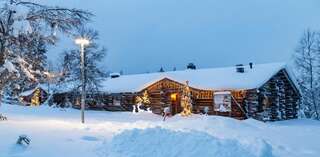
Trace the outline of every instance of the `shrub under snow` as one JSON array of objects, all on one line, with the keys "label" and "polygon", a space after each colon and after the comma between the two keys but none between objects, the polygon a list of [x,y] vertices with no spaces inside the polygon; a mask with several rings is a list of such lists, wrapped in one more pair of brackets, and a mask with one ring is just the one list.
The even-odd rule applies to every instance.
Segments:
[{"label": "shrub under snow", "polygon": [[7,119],[7,117],[6,117],[1,114],[0,115],[0,121],[6,121]]}]

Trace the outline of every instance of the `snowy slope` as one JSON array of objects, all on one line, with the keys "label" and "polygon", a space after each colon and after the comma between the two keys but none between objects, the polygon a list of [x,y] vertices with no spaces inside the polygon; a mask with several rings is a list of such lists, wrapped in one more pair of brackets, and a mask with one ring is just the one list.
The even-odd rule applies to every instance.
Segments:
[{"label": "snowy slope", "polygon": [[[273,156],[280,157],[299,157],[303,156],[310,157],[318,157],[320,154],[320,146],[318,142],[320,139],[320,122],[309,120],[295,120],[271,123],[263,123],[251,119],[243,121],[236,120],[224,117],[194,115],[188,118],[184,118],[177,116],[170,118],[165,123],[159,116],[152,114],[144,113],[136,115],[131,113],[88,111],[86,115],[87,117],[87,123],[83,125],[79,123],[79,111],[71,109],[63,111],[59,109],[50,109],[45,106],[38,108],[29,108],[17,106],[10,106],[4,105],[0,107],[0,112],[9,117],[9,121],[0,122],[0,157],[55,157],[59,156],[78,157],[116,157],[151,156],[159,157],[165,155],[169,157],[174,155],[191,157],[196,156],[209,156],[216,155],[221,157],[230,156],[235,156],[235,152],[240,156],[269,157]],[[26,134],[32,139],[30,147],[23,147],[15,145],[16,139],[20,134]]]}]

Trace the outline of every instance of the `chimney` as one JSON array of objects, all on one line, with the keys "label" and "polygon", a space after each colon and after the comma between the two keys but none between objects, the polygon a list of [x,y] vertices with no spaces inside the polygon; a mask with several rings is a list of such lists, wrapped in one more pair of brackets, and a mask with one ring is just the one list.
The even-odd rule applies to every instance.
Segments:
[{"label": "chimney", "polygon": [[237,64],[236,67],[236,72],[240,73],[244,73],[244,68],[243,64]]},{"label": "chimney", "polygon": [[112,78],[116,78],[120,77],[120,73],[111,73],[110,76]]},{"label": "chimney", "polygon": [[249,64],[250,69],[253,69],[253,63],[251,61]]},{"label": "chimney", "polygon": [[190,63],[187,65],[187,69],[196,70],[196,65],[194,63]]}]

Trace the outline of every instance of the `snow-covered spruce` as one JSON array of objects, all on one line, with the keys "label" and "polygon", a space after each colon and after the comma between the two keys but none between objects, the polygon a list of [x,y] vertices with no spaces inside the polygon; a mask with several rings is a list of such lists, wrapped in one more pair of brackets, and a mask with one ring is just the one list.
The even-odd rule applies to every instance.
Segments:
[{"label": "snow-covered spruce", "polygon": [[6,94],[17,96],[18,93],[29,87],[32,83],[41,81],[45,76],[46,55],[47,47],[54,44],[56,41],[57,37],[51,34],[48,34],[48,30],[54,29],[63,33],[71,33],[75,28],[83,25],[90,19],[91,15],[89,12],[77,9],[72,9],[55,6],[51,6],[43,5],[33,1],[13,0],[2,0],[0,3],[0,14],[1,18],[0,21],[1,25],[0,30],[0,90],[1,95],[6,89]]}]

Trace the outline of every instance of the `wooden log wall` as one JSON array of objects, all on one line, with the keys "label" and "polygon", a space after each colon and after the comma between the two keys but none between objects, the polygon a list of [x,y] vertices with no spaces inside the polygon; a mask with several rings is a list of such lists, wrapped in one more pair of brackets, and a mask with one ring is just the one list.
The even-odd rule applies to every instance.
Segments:
[{"label": "wooden log wall", "polygon": [[259,108],[259,102],[258,102],[259,100],[258,93],[256,89],[251,89],[253,90],[249,90],[246,92],[246,96],[244,101],[245,103],[245,107],[244,107],[247,112],[248,116],[251,117],[258,119],[257,115],[256,113],[260,111]]},{"label": "wooden log wall", "polygon": [[115,94],[103,94],[102,98],[103,100],[103,109],[109,111],[132,111],[133,109],[133,104],[135,103],[135,99],[137,95],[138,94],[132,93],[119,93]]},{"label": "wooden log wall", "polygon": [[[147,88],[137,93],[118,93],[116,94],[100,93],[94,97],[97,97],[91,100],[93,101],[88,101],[87,105],[88,109],[98,109],[110,111],[132,111],[133,107],[135,104],[135,98],[138,96],[142,96],[145,90],[147,90],[151,104],[150,103],[151,109],[155,114],[162,114],[164,107],[170,107],[172,102],[171,97],[172,92],[177,94],[177,100],[179,104],[178,109],[182,110],[180,105],[181,97],[180,99],[181,94],[184,84],[179,83],[168,79],[164,79],[153,84]],[[233,117],[239,119],[244,119],[244,114],[236,103],[232,100],[231,108],[232,112],[220,112],[214,111],[214,91],[208,90],[203,90],[197,89],[190,87],[192,98],[193,109],[193,113],[197,114],[204,113],[205,106],[209,108],[208,115],[216,115]],[[74,108],[80,108],[79,104],[80,102],[78,94],[72,93],[64,93],[62,94],[56,94],[55,98],[57,98],[56,102],[62,103],[68,100],[73,104],[75,104]],[[235,98],[242,108],[244,108],[244,101],[245,91],[232,91],[233,98]],[[115,104],[115,102],[119,102],[120,104]]]},{"label": "wooden log wall", "polygon": [[[141,95],[146,89],[148,92],[150,97],[151,103],[151,109],[153,113],[160,114],[162,113],[164,108],[166,107],[170,107],[170,106],[172,102],[171,98],[171,94],[177,94],[178,108],[181,109],[180,105],[182,89],[184,88],[184,84],[179,83],[169,79],[164,79],[162,80],[157,82],[140,92]],[[204,107],[209,107],[209,114],[214,114],[213,111],[213,91],[207,90],[201,90],[190,87],[192,97],[193,105],[193,113],[199,113],[204,110]]]},{"label": "wooden log wall", "polygon": [[[136,94],[134,93],[120,93],[116,94],[100,93],[96,93],[92,94],[87,94],[86,109],[97,110],[118,111],[132,111],[132,103],[133,105],[135,100]],[[60,107],[68,107],[67,104],[72,104],[72,107],[78,109],[80,108],[80,97],[79,93],[71,92],[67,93],[57,93],[53,95],[53,104],[54,104]],[[119,105],[115,104],[116,101],[119,102]]]},{"label": "wooden log wall", "polygon": [[281,71],[273,77],[267,83],[257,90],[259,92],[254,92],[254,90],[250,90],[247,94],[246,99],[246,106],[249,116],[259,120],[268,121],[274,121],[290,119],[297,118],[297,106],[299,99],[298,93],[295,92],[294,88],[288,79],[286,75],[285,71]]},{"label": "wooden log wall", "polygon": [[286,101],[285,97],[286,95],[285,84],[283,80],[284,78],[279,77],[278,79],[277,77],[277,82],[278,96],[277,94],[278,99],[277,101],[279,105],[278,104],[279,108],[279,115],[280,113],[279,118],[282,119],[286,119],[286,115],[285,111],[286,105]]},{"label": "wooden log wall", "polygon": [[235,100],[232,99],[232,103],[231,107],[232,107],[231,117],[233,117],[237,119],[244,119],[246,118],[246,114],[242,112],[246,112],[244,103],[245,99],[245,98],[247,91],[232,91],[232,95]]},{"label": "wooden log wall", "polygon": [[270,95],[268,95],[270,106],[270,111],[269,113],[270,121],[275,121],[280,119],[278,113],[279,115],[278,97],[277,82],[277,78],[273,78],[269,81],[268,86],[269,84]]},{"label": "wooden log wall", "polygon": [[170,100],[168,94],[169,91],[158,89],[154,89],[156,90],[152,90],[148,91],[149,93],[151,105],[151,110],[156,114],[160,114],[162,113],[164,108],[169,106],[170,102]]}]

